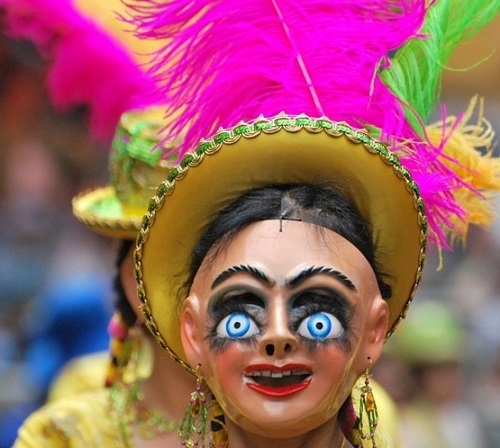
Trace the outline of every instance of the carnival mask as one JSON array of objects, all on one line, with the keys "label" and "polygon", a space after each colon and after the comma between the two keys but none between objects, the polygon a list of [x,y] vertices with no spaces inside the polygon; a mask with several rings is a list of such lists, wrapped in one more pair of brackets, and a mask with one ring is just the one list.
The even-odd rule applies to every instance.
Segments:
[{"label": "carnival mask", "polygon": [[183,345],[191,365],[201,364],[203,376],[229,419],[245,429],[265,436],[280,437],[303,433],[321,425],[334,417],[349,394],[356,380],[366,368],[367,357],[378,358],[387,328],[388,313],[385,301],[381,298],[374,272],[368,262],[352,244],[334,232],[303,222],[269,220],[251,224],[214,255],[209,253],[195,277],[190,293],[184,304],[182,316]]}]

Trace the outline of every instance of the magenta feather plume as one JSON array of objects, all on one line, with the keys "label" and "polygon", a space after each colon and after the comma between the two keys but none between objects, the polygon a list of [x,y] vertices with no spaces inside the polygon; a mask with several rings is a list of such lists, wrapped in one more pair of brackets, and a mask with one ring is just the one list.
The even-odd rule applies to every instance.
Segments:
[{"label": "magenta feather plume", "polygon": [[[193,147],[201,136],[208,137],[219,127],[231,126],[241,119],[250,119],[262,114],[271,116],[283,111],[289,114],[305,113],[312,116],[325,115],[334,120],[343,120],[359,127],[369,123],[392,134],[400,134],[401,107],[376,75],[380,66],[387,63],[389,53],[404,44],[408,38],[416,36],[423,23],[425,8],[425,1],[398,2],[385,0],[357,1],[329,1],[263,0],[249,2],[245,0],[225,1],[202,0],[198,1],[160,1],[139,0],[133,3],[139,25],[138,31],[143,38],[175,38],[157,56],[154,72],[160,78],[165,95],[186,110],[177,124],[181,127],[201,115],[196,127],[188,127],[185,147]],[[164,63],[170,60],[178,61],[174,67]]]},{"label": "magenta feather plume", "polygon": [[[334,121],[344,121],[357,128],[366,128],[386,142],[417,182],[426,205],[430,239],[440,247],[448,247],[445,230],[453,227],[453,218],[464,219],[464,212],[454,199],[453,190],[462,184],[459,178],[441,162],[442,147],[433,145],[418,134],[405,117],[405,105],[381,80],[379,71],[390,66],[390,56],[410,39],[425,39],[421,31],[428,8],[432,7],[427,0],[341,0],[337,1],[317,0],[174,0],[131,0],[132,21],[141,38],[170,39],[153,59],[153,72],[171,109],[184,111],[168,130],[176,134],[184,130],[186,136],[179,155],[195,148],[201,139],[210,137],[220,128],[229,128],[241,121],[253,121],[259,116],[272,117],[283,111],[289,115],[305,114],[314,117],[325,116]],[[177,61],[174,66],[167,61]]]},{"label": "magenta feather plume", "polygon": [[86,106],[88,110],[90,130],[93,136],[105,143],[109,143],[122,113],[128,110],[159,102],[159,98],[153,78],[133,58],[130,51],[109,32],[78,11],[71,0],[0,0],[0,6],[4,12],[6,32],[13,37],[27,39],[33,42],[50,63],[47,80],[49,95],[55,106],[64,109],[77,106]]}]

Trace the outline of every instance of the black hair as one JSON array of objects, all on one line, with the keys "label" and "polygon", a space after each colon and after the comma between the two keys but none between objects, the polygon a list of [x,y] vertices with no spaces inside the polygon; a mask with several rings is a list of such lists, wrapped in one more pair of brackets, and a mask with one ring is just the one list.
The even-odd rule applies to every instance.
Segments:
[{"label": "black hair", "polygon": [[121,240],[117,253],[115,264],[116,270],[114,280],[114,290],[116,295],[115,308],[120,314],[126,326],[130,328],[137,322],[137,316],[129,302],[125,293],[121,279],[120,270],[122,264],[135,242],[131,240]]},{"label": "black hair", "polygon": [[392,294],[391,287],[384,282],[382,273],[376,262],[371,236],[366,223],[352,202],[338,189],[327,186],[304,184],[277,184],[250,190],[239,197],[217,215],[206,228],[192,254],[190,273],[186,287],[188,289],[207,254],[214,257],[244,228],[253,223],[266,220],[291,220],[304,221],[335,232],[346,239],[358,249],[368,261],[375,273],[380,291],[384,299],[390,298]]}]

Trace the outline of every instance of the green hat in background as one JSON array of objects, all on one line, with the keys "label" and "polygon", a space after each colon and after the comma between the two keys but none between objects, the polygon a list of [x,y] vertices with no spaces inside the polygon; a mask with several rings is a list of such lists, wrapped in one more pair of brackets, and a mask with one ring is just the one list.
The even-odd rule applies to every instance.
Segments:
[{"label": "green hat in background", "polygon": [[398,357],[412,366],[454,362],[461,362],[464,357],[464,330],[459,320],[450,308],[438,302],[432,301],[417,301],[413,303],[412,310],[399,330],[386,344],[386,353],[390,356]]},{"label": "green hat in background", "polygon": [[109,161],[110,185],[84,192],[73,199],[73,213],[79,220],[92,230],[110,237],[124,239],[135,239],[140,228],[142,217],[146,212],[149,201],[156,191],[157,186],[166,178],[171,170],[171,163],[161,157],[175,148],[178,143],[175,139],[169,140],[160,132],[165,125],[164,106],[156,106],[123,113],[113,139]]}]

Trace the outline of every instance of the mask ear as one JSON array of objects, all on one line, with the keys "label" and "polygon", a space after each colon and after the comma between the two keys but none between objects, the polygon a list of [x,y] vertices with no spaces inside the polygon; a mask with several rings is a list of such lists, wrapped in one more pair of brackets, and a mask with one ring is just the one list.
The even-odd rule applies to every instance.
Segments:
[{"label": "mask ear", "polygon": [[193,366],[200,364],[204,365],[204,353],[206,352],[203,347],[204,338],[203,337],[203,325],[200,300],[195,295],[191,295],[184,300],[181,312],[181,339],[186,357],[190,365]]},{"label": "mask ear", "polygon": [[[379,294],[372,301],[368,318],[365,336],[365,343],[363,349],[363,359],[366,360],[370,357],[374,364],[382,353],[389,322],[389,311],[387,303]],[[362,372],[364,372],[368,364],[362,367]]]}]

